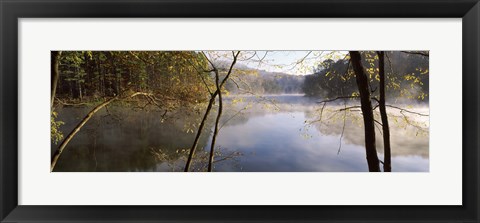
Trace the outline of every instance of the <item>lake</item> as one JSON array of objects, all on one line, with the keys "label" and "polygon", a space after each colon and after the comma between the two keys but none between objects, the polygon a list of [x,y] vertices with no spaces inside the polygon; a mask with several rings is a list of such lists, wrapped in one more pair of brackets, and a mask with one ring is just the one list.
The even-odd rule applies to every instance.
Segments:
[{"label": "lake", "polygon": [[[217,138],[213,172],[367,172],[368,168],[365,156],[363,124],[360,112],[354,108],[344,112],[342,108],[358,105],[356,101],[329,103],[323,109],[319,99],[308,98],[301,95],[272,95],[259,97],[249,96],[229,96],[224,99],[224,110],[220,123],[221,129]],[[121,106],[111,106],[106,110],[100,111],[87,123],[66,148],[55,167],[55,171],[64,172],[84,172],[97,171],[101,172],[148,171],[164,172],[169,171],[183,171],[189,150],[193,143],[198,126],[204,112],[204,107],[178,109],[162,117],[163,111],[144,110]],[[429,172],[429,152],[428,117],[400,112],[396,109],[389,108],[392,156],[392,172]],[[206,171],[213,129],[216,107],[214,107],[199,143],[193,162],[191,171]],[[66,136],[92,108],[78,107],[57,108],[59,114],[58,119],[66,123],[60,128]],[[428,106],[404,103],[396,106],[424,114],[428,114]],[[378,156],[383,161],[383,149],[381,127],[377,126],[376,136]],[[52,144],[52,154],[58,145]]]}]

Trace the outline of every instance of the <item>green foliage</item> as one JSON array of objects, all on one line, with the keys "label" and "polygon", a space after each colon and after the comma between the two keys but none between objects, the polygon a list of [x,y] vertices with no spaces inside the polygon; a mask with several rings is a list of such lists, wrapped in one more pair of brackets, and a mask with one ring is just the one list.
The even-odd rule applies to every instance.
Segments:
[{"label": "green foliage", "polygon": [[[414,55],[395,51],[390,52],[386,52],[387,58],[385,62],[386,82],[386,90],[387,98],[393,100],[402,99],[406,99],[422,101],[428,100],[429,80],[428,82],[429,72],[429,63],[428,58],[420,55]],[[306,95],[310,96],[326,98],[332,98],[340,96],[354,96],[358,94],[355,79],[355,77],[347,58],[335,61],[330,59],[323,60],[318,66],[314,68],[314,74],[306,76],[303,88]],[[372,51],[365,51],[361,53],[362,55],[362,62],[369,80],[370,88],[373,96],[378,96],[378,91],[379,79],[378,58],[377,53]]]},{"label": "green foliage", "polygon": [[349,61],[345,59],[341,59],[336,61],[330,60],[332,59],[327,59],[320,63],[314,70],[315,73],[311,75],[306,75],[303,87],[304,92],[308,96],[315,96],[325,98],[331,98],[340,96],[353,95],[357,93],[357,88],[353,72],[349,67]]},{"label": "green foliage", "polygon": [[59,68],[60,78],[57,89],[57,97],[70,101],[89,101],[101,98],[124,94],[124,92],[133,92],[138,91],[147,92],[162,96],[178,103],[191,103],[197,101],[205,101],[208,97],[206,86],[213,87],[213,80],[208,72],[204,72],[207,68],[208,62],[200,53],[193,51],[66,51],[61,55]]},{"label": "green foliage", "polygon": [[57,112],[53,111],[52,110],[51,117],[51,141],[56,144],[61,140],[64,138],[63,133],[59,130],[60,128],[64,123],[64,122],[56,120],[58,115]]}]

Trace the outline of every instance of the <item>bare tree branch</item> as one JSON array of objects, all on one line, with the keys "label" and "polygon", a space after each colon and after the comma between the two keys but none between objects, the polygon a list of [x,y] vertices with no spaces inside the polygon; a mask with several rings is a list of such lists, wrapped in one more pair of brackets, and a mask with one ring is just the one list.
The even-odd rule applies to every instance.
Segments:
[{"label": "bare tree branch", "polygon": [[[198,69],[190,60],[183,55],[182,55],[190,64],[197,72],[197,74],[201,79],[206,88],[210,95],[212,95],[213,94],[208,85],[206,82],[206,81],[202,75],[203,73],[199,70]],[[214,70],[203,70],[204,73],[209,73],[213,71]],[[204,56],[206,55],[202,52]],[[208,58],[207,59],[208,61]]]},{"label": "bare tree branch", "polygon": [[417,55],[426,56],[424,57],[429,57],[429,52],[427,51],[401,51],[401,52],[409,54]]},{"label": "bare tree branch", "polygon": [[[217,87],[216,91],[212,94],[208,105],[205,113],[199,127],[193,144],[191,148],[190,149],[189,155],[184,169],[185,172],[188,172],[190,168],[198,143],[200,137],[204,127],[206,120],[207,119],[214,102],[217,96],[220,92],[227,79],[228,79],[232,72],[233,68],[237,61],[237,58],[241,51],[237,51],[237,53],[233,52],[233,60],[231,64],[227,74],[220,84],[218,84],[218,79],[216,82]],[[213,67],[216,74],[216,77],[218,77],[218,71],[212,62],[206,56],[204,52],[202,52],[203,54],[207,59]]]},{"label": "bare tree branch", "polygon": [[326,100],[318,102],[316,103],[325,103],[335,101],[341,99],[348,99],[355,98],[359,98],[359,96],[341,96],[331,99]]},{"label": "bare tree branch", "polygon": [[406,109],[391,105],[385,105],[388,107],[397,109],[401,111],[407,112],[409,113],[418,115],[423,116],[429,116],[428,114],[424,114],[412,111]]},{"label": "bare tree branch", "polygon": [[269,51],[265,51],[265,53],[263,57],[261,58],[260,59],[257,54],[257,58],[260,60],[257,62],[262,63],[266,56],[267,56],[268,52]]},{"label": "bare tree branch", "polygon": [[[98,105],[86,115],[68,135],[62,142],[59,146],[57,150],[55,152],[52,158],[51,165],[51,169],[49,170],[53,171],[58,160],[60,156],[61,155],[68,144],[73,138],[81,129],[93,116],[96,113],[101,109],[103,108],[112,102],[121,98],[119,96],[115,96]],[[140,92],[136,92],[124,98],[132,98],[138,96],[138,95],[151,96],[151,94],[150,93]]]},{"label": "bare tree branch", "polygon": [[233,115],[229,118],[223,123],[222,124],[219,129],[219,131],[232,119],[238,115],[242,113],[241,112],[246,110],[248,108],[246,107],[244,108],[243,108],[240,110],[239,110]]},{"label": "bare tree branch", "polygon": [[87,103],[68,103],[63,101],[56,97],[55,96],[55,100],[56,100],[61,104],[65,106],[86,106],[89,104]]},{"label": "bare tree branch", "polygon": [[251,59],[256,56],[257,56],[257,51],[253,51],[253,55],[247,58],[243,59],[237,59],[240,61],[247,61]]},{"label": "bare tree branch", "polygon": [[342,111],[351,110],[355,108],[361,108],[361,106],[349,106],[351,107],[347,107],[340,109],[336,110],[338,111]]},{"label": "bare tree branch", "polygon": [[131,51],[128,51],[130,55],[131,55],[140,60],[144,62],[145,64],[154,65],[154,63],[150,62],[143,58],[142,58]]},{"label": "bare tree branch", "polygon": [[[375,118],[374,121],[381,126],[383,126],[383,124],[377,120]],[[378,113],[377,112],[377,114],[378,114]]]}]

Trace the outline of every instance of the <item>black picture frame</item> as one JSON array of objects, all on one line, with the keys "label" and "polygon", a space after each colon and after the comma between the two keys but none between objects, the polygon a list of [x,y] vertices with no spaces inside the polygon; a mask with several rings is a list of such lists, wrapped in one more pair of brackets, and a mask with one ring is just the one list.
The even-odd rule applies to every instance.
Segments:
[{"label": "black picture frame", "polygon": [[[106,0],[37,0],[0,0],[1,37],[0,64],[1,69],[0,82],[0,156],[0,222],[7,222],[247,222],[418,222],[479,222],[479,194],[479,130],[479,58],[480,6],[477,0],[296,0],[145,0],[141,1],[129,0],[110,1]],[[300,17],[304,18],[321,17],[346,18],[462,18],[463,64],[462,63],[463,125],[463,205],[459,206],[30,206],[18,205],[18,91],[17,65],[18,61],[18,18],[73,18],[75,17],[98,18],[165,17],[208,17],[217,18],[236,17],[275,18],[280,17],[291,18]]]}]

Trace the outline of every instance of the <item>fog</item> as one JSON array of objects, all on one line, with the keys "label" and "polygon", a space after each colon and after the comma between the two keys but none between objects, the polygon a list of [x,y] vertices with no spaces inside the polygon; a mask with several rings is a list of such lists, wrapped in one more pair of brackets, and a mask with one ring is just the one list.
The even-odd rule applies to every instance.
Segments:
[{"label": "fog", "polygon": [[[307,171],[342,172],[368,171],[365,157],[363,124],[360,112],[353,109],[346,112],[338,110],[346,106],[342,103],[327,104],[321,113],[322,104],[318,103],[319,99],[310,98],[295,94],[296,95],[232,96],[224,98],[225,111],[220,121],[221,127],[217,140],[214,171],[297,172]],[[56,171],[182,171],[202,113],[202,108],[194,109],[183,108],[162,118],[159,112],[136,110],[119,106],[111,107],[108,112],[104,111],[91,120],[70,144],[68,150],[58,164]],[[393,171],[429,171],[428,116],[421,116],[408,113],[405,118],[397,109],[389,108]],[[207,159],[212,135],[212,131],[205,131],[201,138],[192,171],[204,171],[208,163]],[[61,119],[68,123],[61,128],[65,132],[69,132],[89,108],[63,108],[69,110],[61,112]],[[383,161],[383,147],[381,133],[378,127],[376,134],[378,157]],[[419,105],[408,106],[410,112],[428,113],[428,107]],[[358,105],[358,101],[349,101],[346,107]],[[213,129],[213,117],[206,128]],[[323,118],[320,122],[320,113]]]}]

